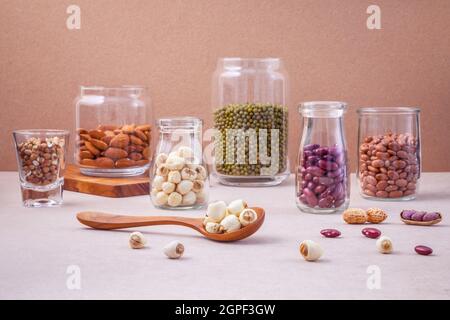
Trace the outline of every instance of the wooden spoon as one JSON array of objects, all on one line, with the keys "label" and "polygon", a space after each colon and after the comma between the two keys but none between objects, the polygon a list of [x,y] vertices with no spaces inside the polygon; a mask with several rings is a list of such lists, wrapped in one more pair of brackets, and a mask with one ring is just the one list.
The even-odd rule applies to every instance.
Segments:
[{"label": "wooden spoon", "polygon": [[196,218],[169,216],[131,216],[117,215],[99,212],[86,211],[77,213],[77,218],[79,222],[93,228],[106,230],[137,227],[143,226],[164,225],[177,225],[191,228],[199,232],[207,238],[212,240],[226,242],[241,240],[250,236],[258,230],[264,221],[265,216],[265,212],[263,208],[255,207],[251,207],[257,214],[257,220],[250,224],[238,230],[229,233],[215,234],[207,232],[203,225],[203,218]]}]

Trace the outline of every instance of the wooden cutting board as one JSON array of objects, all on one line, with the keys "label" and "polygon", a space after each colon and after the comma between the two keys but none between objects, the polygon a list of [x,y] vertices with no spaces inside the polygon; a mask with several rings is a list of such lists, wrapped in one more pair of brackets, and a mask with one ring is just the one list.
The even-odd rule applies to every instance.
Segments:
[{"label": "wooden cutting board", "polygon": [[140,176],[133,177],[119,178],[92,177],[81,174],[77,166],[73,165],[68,165],[64,175],[64,190],[84,193],[101,196],[115,198],[136,196],[149,194],[149,177],[147,173]]}]

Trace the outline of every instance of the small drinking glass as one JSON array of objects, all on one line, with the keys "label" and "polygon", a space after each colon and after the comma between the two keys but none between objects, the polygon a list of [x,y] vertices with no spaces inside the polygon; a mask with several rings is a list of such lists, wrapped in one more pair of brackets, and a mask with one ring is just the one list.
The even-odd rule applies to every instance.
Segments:
[{"label": "small drinking glass", "polygon": [[13,132],[13,136],[16,150],[23,205],[26,207],[50,207],[62,205],[63,197],[64,170],[66,165],[67,144],[69,136],[69,132],[65,130],[37,129],[31,130],[18,130]]}]

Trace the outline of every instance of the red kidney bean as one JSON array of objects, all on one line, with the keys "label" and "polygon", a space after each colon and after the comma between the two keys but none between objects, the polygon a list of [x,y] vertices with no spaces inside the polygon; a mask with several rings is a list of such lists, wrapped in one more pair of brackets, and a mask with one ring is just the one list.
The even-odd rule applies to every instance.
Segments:
[{"label": "red kidney bean", "polygon": [[323,176],[324,172],[325,171],[320,168],[316,166],[311,166],[306,168],[307,173],[309,173],[315,176]]},{"label": "red kidney bean", "polygon": [[320,147],[320,145],[316,144],[310,144],[305,146],[304,145],[303,150],[310,151],[316,149]]},{"label": "red kidney bean", "polygon": [[300,160],[301,168],[298,172],[300,182],[298,185],[299,191],[299,200],[310,207],[329,208],[342,206],[345,202],[347,191],[347,171],[344,153],[341,147],[335,146],[327,147],[314,144],[310,144],[305,146]]},{"label": "red kidney bean", "polygon": [[334,182],[335,181],[331,178],[327,177],[320,177],[319,180],[319,184],[329,186],[333,184]]},{"label": "red kidney bean", "polygon": [[324,236],[328,238],[335,238],[340,236],[341,234],[341,232],[339,230],[335,229],[324,229],[319,232]]},{"label": "red kidney bean", "polygon": [[379,229],[373,228],[365,228],[361,231],[363,235],[369,238],[375,239],[379,237],[381,235],[381,231]]},{"label": "red kidney bean", "polygon": [[423,245],[419,245],[414,248],[415,252],[421,255],[429,255],[433,252],[432,248]]},{"label": "red kidney bean", "polygon": [[319,156],[323,156],[328,154],[328,148],[322,147],[320,147],[314,150],[314,154],[318,155]]},{"label": "red kidney bean", "polygon": [[303,194],[305,195],[306,199],[306,200],[310,206],[314,207],[318,204],[318,200],[316,196],[310,189],[306,188],[303,189]]},{"label": "red kidney bean", "polygon": [[323,192],[327,189],[327,187],[323,185],[318,185],[314,190],[315,193],[318,194],[322,193]]}]

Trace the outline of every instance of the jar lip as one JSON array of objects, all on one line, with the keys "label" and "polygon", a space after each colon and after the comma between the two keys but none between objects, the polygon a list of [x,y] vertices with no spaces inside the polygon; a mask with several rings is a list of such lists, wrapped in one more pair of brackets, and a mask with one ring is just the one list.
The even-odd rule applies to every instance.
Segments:
[{"label": "jar lip", "polygon": [[33,135],[43,135],[47,136],[58,135],[68,135],[69,131],[68,130],[60,129],[21,129],[17,130],[12,131],[14,134]]},{"label": "jar lip", "polygon": [[357,111],[358,114],[405,114],[418,113],[421,111],[420,107],[359,107]]},{"label": "jar lip", "polygon": [[203,124],[203,120],[199,118],[191,116],[182,116],[178,117],[169,117],[159,118],[156,123],[159,127],[181,128],[186,128],[198,126]]},{"label": "jar lip", "polygon": [[300,113],[304,111],[326,111],[341,110],[345,110],[347,107],[347,103],[339,101],[306,101],[308,102],[304,102],[300,103],[299,107],[299,111]]},{"label": "jar lip", "polygon": [[125,93],[148,90],[147,89],[147,87],[142,85],[123,85],[113,86],[91,85],[80,85],[80,90],[83,94],[86,91],[109,92]]},{"label": "jar lip", "polygon": [[251,57],[222,57],[218,59],[218,63],[223,65],[226,68],[244,68],[242,67],[251,68],[266,68],[271,67],[276,68],[280,66],[282,59],[277,57],[265,57],[261,58]]}]

